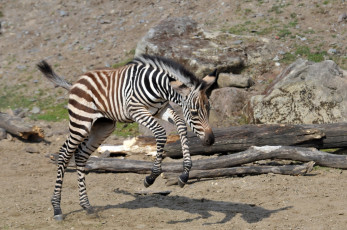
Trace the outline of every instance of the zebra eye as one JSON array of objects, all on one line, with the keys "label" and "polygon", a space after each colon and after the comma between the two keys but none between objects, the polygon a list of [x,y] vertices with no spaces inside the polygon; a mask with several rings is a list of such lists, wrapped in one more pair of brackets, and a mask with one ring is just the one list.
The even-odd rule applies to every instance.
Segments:
[{"label": "zebra eye", "polygon": [[195,117],[198,116],[198,111],[197,110],[193,110],[192,108],[191,113],[191,115]]}]

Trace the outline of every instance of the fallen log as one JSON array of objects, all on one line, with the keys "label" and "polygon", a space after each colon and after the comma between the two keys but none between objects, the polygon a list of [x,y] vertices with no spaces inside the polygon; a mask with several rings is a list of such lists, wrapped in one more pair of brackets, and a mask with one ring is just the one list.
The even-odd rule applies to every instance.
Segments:
[{"label": "fallen log", "polygon": [[[313,162],[309,162],[302,165],[295,165],[273,166],[244,166],[240,167],[226,168],[207,170],[193,170],[190,172],[189,179],[217,178],[218,177],[228,177],[242,175],[255,175],[273,173],[273,174],[292,175],[296,176],[300,175],[304,175],[312,171],[313,167],[315,163]],[[180,174],[178,173],[164,173],[162,178],[167,179],[166,185],[175,185],[178,183],[177,178]]]},{"label": "fallen log", "polygon": [[[266,159],[283,159],[306,162],[314,161],[317,165],[335,168],[347,169],[347,155],[337,155],[324,152],[311,148],[284,146],[264,146],[262,147],[252,147],[245,151],[233,154],[225,155],[213,158],[193,161],[193,165],[192,170],[204,170],[220,168],[227,168]],[[86,171],[111,172],[122,172],[145,173],[149,173],[154,163],[145,161],[118,159],[91,157],[88,161],[86,167]],[[167,163],[163,162],[162,166],[163,172],[181,172],[183,167],[181,162],[173,163]]]},{"label": "fallen log", "polygon": [[[347,148],[347,123],[335,123],[333,124],[296,125],[283,124],[261,125],[248,125],[214,129],[215,140],[215,144],[211,146],[203,146],[199,138],[190,131],[188,135],[189,143],[189,147],[191,155],[210,155],[216,153],[238,152],[243,151],[252,146],[279,145],[307,147],[313,147],[318,149],[333,148]],[[167,144],[164,149],[165,155],[174,158],[181,158],[182,154],[180,142],[176,140],[176,142]]]},{"label": "fallen log", "polygon": [[19,137],[23,139],[36,141],[44,138],[44,133],[43,129],[24,121],[20,118],[18,117],[8,115],[10,114],[1,113],[0,111],[0,128],[4,129],[9,133]]}]

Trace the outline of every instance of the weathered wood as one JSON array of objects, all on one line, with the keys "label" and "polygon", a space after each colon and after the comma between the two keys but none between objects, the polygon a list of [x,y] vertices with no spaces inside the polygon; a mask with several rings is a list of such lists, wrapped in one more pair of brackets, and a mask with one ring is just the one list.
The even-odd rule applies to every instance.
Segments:
[{"label": "weathered wood", "polygon": [[[207,170],[193,170],[190,172],[189,179],[217,178],[218,177],[227,177],[241,175],[255,175],[272,173],[276,174],[289,175],[304,175],[312,171],[315,162],[309,162],[302,165],[295,165],[273,166],[244,166],[240,167],[226,168]],[[166,185],[173,185],[177,184],[177,177],[181,174],[177,173],[164,173],[162,178],[167,179]]]},{"label": "weathered wood", "polygon": [[[343,148],[347,147],[347,123],[335,123],[333,124],[297,125],[278,124],[268,125],[248,125],[214,129],[215,139],[215,144],[211,146],[203,146],[199,138],[190,131],[188,135],[189,143],[189,147],[191,155],[199,155],[219,153],[234,152],[244,151],[245,150],[252,146],[277,145],[312,147],[320,149],[329,148]],[[166,156],[177,158],[182,156],[180,141],[176,141],[176,142],[168,144],[164,148]]]},{"label": "weathered wood", "polygon": [[34,125],[28,123],[24,121],[21,118],[17,117],[8,115],[10,114],[0,113],[0,128],[4,129],[9,133],[19,137],[23,139],[36,140],[43,139],[44,137],[44,133],[42,129]]},{"label": "weathered wood", "polygon": [[[271,159],[285,159],[305,162],[314,161],[317,165],[343,169],[347,169],[347,155],[337,155],[324,152],[311,148],[283,146],[265,146],[263,147],[252,147],[245,151],[233,154],[226,155],[208,159],[193,161],[193,165],[192,170],[206,170],[220,168],[226,168],[240,165],[260,160]],[[92,157],[87,161],[86,171],[96,171],[119,172],[149,173],[154,163],[146,161],[128,160],[122,159],[102,158]],[[182,172],[182,162],[176,163],[163,163],[162,168],[164,172]]]}]

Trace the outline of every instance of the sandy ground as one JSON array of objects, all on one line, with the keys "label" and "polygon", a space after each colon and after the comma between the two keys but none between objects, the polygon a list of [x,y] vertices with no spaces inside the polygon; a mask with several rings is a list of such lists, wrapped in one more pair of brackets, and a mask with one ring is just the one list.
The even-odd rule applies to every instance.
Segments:
[{"label": "sandy ground", "polygon": [[[66,134],[62,132],[45,138],[52,143],[25,143],[15,138],[0,141],[0,160],[2,164],[0,178],[0,229],[7,229],[346,229],[347,223],[347,195],[346,190],[347,172],[342,170],[326,168],[317,168],[306,176],[287,176],[271,174],[267,175],[226,178],[211,180],[192,181],[182,189],[177,186],[166,186],[164,178],[158,178],[154,185],[146,190],[143,185],[144,175],[135,174],[91,173],[87,174],[87,181],[88,193],[90,201],[97,211],[97,215],[88,215],[79,207],[77,181],[77,174],[73,169],[69,169],[65,176],[62,200],[62,207],[65,218],[63,222],[57,222],[52,218],[53,212],[50,201],[54,186],[56,174],[56,167],[46,155],[57,151],[64,140]],[[172,191],[168,196],[156,195],[135,195],[136,191]],[[40,153],[27,153],[30,148],[34,149]],[[107,144],[113,144],[114,140],[110,138]],[[144,159],[144,155],[137,158]],[[60,126],[65,126],[63,121]]]}]

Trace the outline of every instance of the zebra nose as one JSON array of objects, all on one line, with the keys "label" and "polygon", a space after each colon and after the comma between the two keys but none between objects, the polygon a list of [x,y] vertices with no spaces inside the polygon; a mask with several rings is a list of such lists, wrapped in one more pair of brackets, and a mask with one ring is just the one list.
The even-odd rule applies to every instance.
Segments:
[{"label": "zebra nose", "polygon": [[212,131],[205,134],[204,143],[205,146],[210,146],[214,144],[215,140],[215,138],[213,132]]}]

